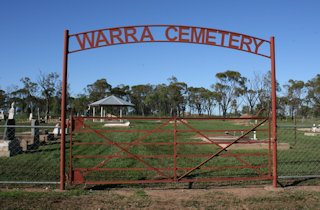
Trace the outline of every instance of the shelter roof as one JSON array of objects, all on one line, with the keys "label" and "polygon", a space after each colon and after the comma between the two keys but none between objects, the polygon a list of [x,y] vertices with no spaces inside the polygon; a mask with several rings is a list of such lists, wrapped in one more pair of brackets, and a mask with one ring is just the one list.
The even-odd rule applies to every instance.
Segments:
[{"label": "shelter roof", "polygon": [[109,96],[105,98],[98,101],[94,102],[88,105],[93,106],[133,106],[135,105],[131,103],[124,100],[113,95],[112,95],[110,96]]}]

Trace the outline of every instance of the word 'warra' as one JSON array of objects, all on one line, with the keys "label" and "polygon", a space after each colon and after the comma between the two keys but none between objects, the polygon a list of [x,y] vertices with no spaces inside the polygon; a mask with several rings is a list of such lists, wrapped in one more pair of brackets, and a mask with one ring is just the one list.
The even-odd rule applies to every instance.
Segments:
[{"label": "word 'warra'", "polygon": [[148,26],[137,26],[133,27],[123,27],[119,28],[105,29],[77,34],[75,36],[80,47],[77,51],[94,48],[113,45],[130,43],[149,42],[174,42],[193,43],[202,44],[225,47],[245,51],[256,54],[260,54],[259,49],[265,41],[257,38],[245,35],[214,29],[183,26],[162,26],[160,31],[157,31],[153,34]]}]

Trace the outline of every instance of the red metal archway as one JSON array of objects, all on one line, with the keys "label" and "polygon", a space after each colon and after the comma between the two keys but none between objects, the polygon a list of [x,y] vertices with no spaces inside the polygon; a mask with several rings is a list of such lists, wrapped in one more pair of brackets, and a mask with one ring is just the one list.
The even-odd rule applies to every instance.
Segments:
[{"label": "red metal archway", "polygon": [[[234,49],[262,56],[270,59],[271,63],[272,102],[272,134],[273,156],[273,171],[272,175],[273,183],[273,187],[277,187],[277,147],[276,143],[277,139],[276,110],[276,89],[275,66],[275,60],[274,37],[270,37],[270,41],[247,35],[223,30],[213,29],[200,27],[173,25],[138,25],[136,26],[131,26],[111,28],[102,29],[74,34],[69,35],[69,31],[65,29],[64,36],[63,67],[62,96],[61,101],[61,128],[60,167],[60,189],[65,189],[65,139],[66,117],[66,96],[67,78],[68,56],[69,54],[95,48],[123,44],[139,43],[162,42],[171,42],[210,45]],[[69,49],[69,39],[75,39],[77,44],[73,45],[73,49]],[[270,50],[261,52],[261,45],[266,45]]]}]

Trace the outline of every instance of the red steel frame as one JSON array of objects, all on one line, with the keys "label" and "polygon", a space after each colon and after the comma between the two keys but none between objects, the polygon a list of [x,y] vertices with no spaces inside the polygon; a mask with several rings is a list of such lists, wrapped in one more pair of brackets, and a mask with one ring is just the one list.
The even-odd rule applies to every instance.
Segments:
[{"label": "red steel frame", "polygon": [[[191,182],[214,181],[257,180],[272,179],[271,172],[271,157],[270,118],[260,118],[256,117],[252,118],[170,118],[120,118],[130,120],[150,120],[148,121],[163,119],[165,122],[152,130],[95,130],[85,123],[85,120],[96,119],[110,119],[112,118],[90,117],[71,117],[70,149],[70,171],[69,180],[70,184],[110,184],[133,183],[154,183],[177,182]],[[134,171],[138,171],[151,170],[155,171],[166,179],[164,180],[140,180],[98,181],[85,181],[85,176],[95,171]],[[186,120],[190,121],[197,120],[261,120],[258,124],[247,130],[197,130],[184,121]],[[185,179],[187,175],[198,169],[203,170],[236,169],[241,169],[243,168],[250,168],[262,176],[260,177],[243,177],[219,178]],[[78,155],[72,154],[72,147],[78,145],[112,145],[117,147],[121,150],[112,155]],[[156,146],[159,145],[172,145],[174,148],[174,155],[135,155],[127,150],[131,147],[140,145]],[[207,155],[178,155],[177,148],[178,145],[207,145],[212,143],[220,149],[213,154]],[[269,147],[268,153],[232,154],[227,148],[236,143],[245,144],[264,143],[268,143]],[[113,158],[133,158],[143,163],[148,168],[100,168]],[[211,139],[203,133],[212,132],[224,132],[227,131],[232,132],[234,131],[244,133],[233,141],[222,142],[228,146],[222,146],[217,142]],[[232,157],[246,165],[244,166],[212,167],[200,167],[217,156],[228,157]],[[133,142],[117,143],[102,134],[104,133],[147,133]],[[94,133],[106,141],[105,143],[97,142],[72,142],[72,131],[81,132],[90,132]],[[71,161],[78,158],[105,158],[105,160],[90,168],[74,168]],[[173,158],[173,167],[169,168],[156,168],[140,158]],[[174,137],[173,142],[149,142],[139,143],[144,139],[154,133],[173,133]],[[178,167],[177,162],[177,158],[185,158],[188,157],[207,157],[207,159],[193,167],[186,168]],[[209,142],[177,142],[177,133],[197,133]],[[252,131],[267,132],[269,133],[268,141],[243,141],[239,142],[241,139]],[[268,165],[252,165],[240,158],[243,156],[268,156]],[[171,121],[174,121],[174,130],[159,130]],[[190,129],[188,130],[178,130],[177,125],[178,122]],[[260,126],[267,121],[269,125],[268,129],[256,129]],[[265,174],[258,169],[268,167],[268,174]],[[163,171],[173,171],[173,177],[168,176]],[[189,170],[178,177],[177,172],[181,170]],[[119,155],[123,152],[129,155]],[[228,154],[219,154],[225,151]]]},{"label": "red steel frame", "polygon": [[[275,63],[275,50],[274,37],[272,36],[269,41],[258,38],[251,36],[246,35],[233,32],[214,29],[210,29],[198,27],[193,27],[193,28],[204,29],[212,31],[219,31],[224,34],[230,34],[230,37],[234,36],[238,36],[242,35],[243,39],[250,39],[252,43],[252,41],[261,40],[261,42],[267,42],[270,46],[270,56],[260,54],[256,51],[252,52],[248,49],[247,51],[242,48],[235,48],[230,41],[228,46],[219,45],[222,47],[226,47],[240,50],[256,54],[263,57],[270,58],[271,62],[271,74],[272,96],[272,152],[273,150],[272,159],[273,172],[272,175],[270,174],[273,180],[273,187],[277,186],[277,143],[276,101],[276,86]],[[103,29],[94,31],[90,31],[76,34],[69,35],[69,30],[65,30],[64,35],[63,63],[63,77],[62,86],[61,109],[61,135],[60,158],[60,188],[61,190],[65,189],[65,141],[66,115],[66,100],[67,76],[68,58],[68,54],[76,52],[81,50],[69,51],[69,41],[70,37],[79,35],[83,35],[89,33],[93,33],[102,31],[107,30],[112,30],[112,28],[109,29]],[[192,28],[188,26],[166,25],[146,25],[144,26],[133,26],[119,27],[122,28],[129,28],[131,29],[137,27],[179,27],[183,29],[188,28]],[[152,40],[147,42],[178,42],[171,40],[162,41]],[[175,175],[174,180],[180,180],[184,177],[177,178]],[[83,50],[97,48],[92,46],[93,47],[82,49]],[[176,134],[175,137],[175,149],[177,144],[176,139]],[[195,167],[188,173],[190,173],[197,168]],[[215,155],[211,156],[208,161],[213,158]],[[180,39],[179,43],[180,42],[187,42]],[[129,43],[138,43],[136,42],[126,42]],[[178,119],[175,119],[175,125]],[[176,161],[174,166],[176,169]],[[205,162],[200,164],[202,165],[206,163]],[[120,28],[113,28],[115,30]],[[187,174],[183,175],[186,176]]]}]

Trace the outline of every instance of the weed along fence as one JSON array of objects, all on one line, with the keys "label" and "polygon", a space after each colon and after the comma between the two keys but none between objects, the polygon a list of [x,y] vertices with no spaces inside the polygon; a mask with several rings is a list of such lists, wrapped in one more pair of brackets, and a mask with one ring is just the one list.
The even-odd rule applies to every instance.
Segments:
[{"label": "weed along fence", "polygon": [[72,117],[72,131],[70,135],[70,155],[69,180],[70,184],[108,184],[141,183],[193,182],[214,181],[255,180],[272,179],[271,126],[269,118],[159,118],[120,118],[126,121],[130,121],[130,125],[123,127],[124,123],[117,125],[114,118]]}]

